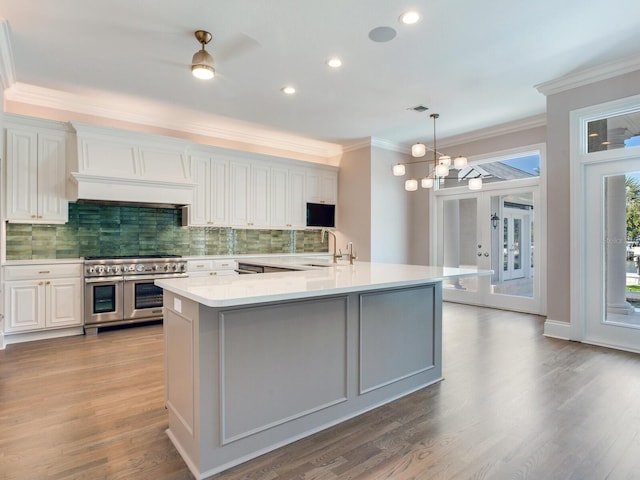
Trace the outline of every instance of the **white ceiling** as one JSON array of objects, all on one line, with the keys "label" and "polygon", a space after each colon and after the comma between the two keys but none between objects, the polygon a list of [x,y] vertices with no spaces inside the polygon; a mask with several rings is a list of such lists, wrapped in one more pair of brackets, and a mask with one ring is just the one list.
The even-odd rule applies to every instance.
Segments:
[{"label": "white ceiling", "polygon": [[[0,0],[0,16],[7,20],[16,82],[92,98],[124,96],[131,110],[148,108],[148,101],[159,102],[158,115],[171,116],[172,109],[191,110],[198,114],[228,117],[319,140],[348,144],[369,136],[403,145],[431,139],[432,126],[428,113],[439,112],[438,139],[543,114],[547,100],[534,86],[581,70],[640,54],[640,2],[635,0],[520,0],[225,0]],[[215,57],[217,76],[206,83],[190,76],[190,60],[199,47],[192,33],[199,28],[212,32],[213,40],[206,49]],[[379,26],[391,26],[398,34],[390,43],[376,43],[367,38],[370,30]],[[414,26],[399,25],[398,16],[411,7],[423,13],[422,21]],[[330,70],[324,63],[331,55],[339,55],[345,63],[340,70]],[[299,93],[289,98],[279,91],[286,84],[294,84]],[[430,108],[426,115],[406,110],[420,103]]]}]

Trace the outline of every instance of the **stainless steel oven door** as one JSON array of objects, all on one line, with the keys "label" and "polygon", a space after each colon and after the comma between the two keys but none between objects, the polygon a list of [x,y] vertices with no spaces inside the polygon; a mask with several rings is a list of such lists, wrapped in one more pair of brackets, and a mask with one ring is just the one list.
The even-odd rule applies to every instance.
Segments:
[{"label": "stainless steel oven door", "polygon": [[111,322],[122,321],[124,316],[123,303],[123,286],[124,282],[122,276],[108,277],[85,278],[85,324],[89,325],[106,323]]},{"label": "stainless steel oven door", "polygon": [[124,276],[124,313],[125,319],[146,320],[151,320],[162,319],[163,313],[163,290],[155,285],[154,281],[160,278],[167,278],[186,277],[186,274],[165,274],[161,275],[146,275]]}]

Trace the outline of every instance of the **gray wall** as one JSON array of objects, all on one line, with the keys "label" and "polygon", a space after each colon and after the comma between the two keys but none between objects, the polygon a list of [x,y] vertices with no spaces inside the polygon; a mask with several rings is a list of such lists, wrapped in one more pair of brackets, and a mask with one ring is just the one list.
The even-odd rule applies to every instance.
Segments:
[{"label": "gray wall", "polygon": [[347,241],[352,241],[359,260],[386,263],[410,263],[410,244],[407,233],[411,231],[410,194],[403,189],[403,179],[391,175],[391,169],[395,163],[408,161],[408,155],[372,146],[365,147],[344,153],[340,165],[338,186],[339,207],[338,214],[338,247],[345,251]]},{"label": "gray wall", "polygon": [[547,278],[547,315],[549,319],[564,322],[570,322],[570,203],[570,133],[569,116],[571,111],[578,109],[640,94],[640,70],[613,78],[552,95],[547,98],[547,171],[547,224],[548,252],[547,263],[548,267]]},{"label": "gray wall", "polygon": [[359,259],[363,261],[370,261],[371,257],[371,172],[371,147],[364,147],[359,149],[344,153],[340,163],[338,182],[338,212],[337,216],[338,246],[343,249],[347,241],[352,241],[358,253]]}]

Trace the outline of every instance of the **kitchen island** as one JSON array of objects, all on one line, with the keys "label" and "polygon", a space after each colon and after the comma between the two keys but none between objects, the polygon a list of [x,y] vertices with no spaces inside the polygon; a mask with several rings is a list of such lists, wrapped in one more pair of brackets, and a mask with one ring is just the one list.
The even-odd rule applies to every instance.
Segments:
[{"label": "kitchen island", "polygon": [[201,479],[353,417],[441,380],[442,279],[490,274],[476,270],[358,262],[354,265],[296,261],[298,265],[308,269],[294,272],[217,277],[157,280],[156,284],[164,289],[164,316],[166,376],[166,402],[169,418],[168,435],[197,479]]}]

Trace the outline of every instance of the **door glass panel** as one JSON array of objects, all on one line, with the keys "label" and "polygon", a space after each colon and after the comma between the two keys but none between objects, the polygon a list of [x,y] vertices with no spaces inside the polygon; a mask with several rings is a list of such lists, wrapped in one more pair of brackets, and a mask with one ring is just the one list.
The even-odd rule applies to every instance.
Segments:
[{"label": "door glass panel", "polygon": [[520,243],[521,227],[522,221],[518,218],[514,218],[513,229],[513,257],[514,269],[518,270],[521,269],[520,258]]},{"label": "door glass panel", "polygon": [[591,121],[587,123],[587,153],[640,146],[640,111],[614,116],[607,118]]},{"label": "door glass panel", "polygon": [[604,277],[603,282],[606,305],[603,312],[603,322],[636,328],[640,328],[640,284],[638,256],[640,252],[640,173],[604,177],[604,200],[605,232],[604,253],[602,257]]},{"label": "door glass panel", "polygon": [[152,283],[135,283],[135,309],[153,308],[162,307],[163,305],[163,292],[162,288],[156,286]]},{"label": "door glass panel", "polygon": [[112,284],[113,285],[99,285],[93,287],[93,313],[96,314],[114,312],[116,311],[116,286]]},{"label": "door glass panel", "polygon": [[[468,198],[464,199],[448,199],[443,202],[443,266],[448,267],[477,267],[477,251],[479,250],[477,237],[478,227],[478,217],[477,213],[478,203],[477,198]],[[449,280],[444,283],[444,288],[459,289],[475,292],[478,287],[477,277]]]},{"label": "door glass panel", "polygon": [[495,271],[491,281],[491,294],[527,297],[534,297],[534,291],[534,214],[535,210],[532,191],[505,195],[495,195],[491,197],[491,211],[496,213],[492,216],[491,241],[491,248],[492,256],[491,269]]},{"label": "door glass panel", "polygon": [[508,242],[509,236],[509,224],[508,219],[504,218],[503,221],[503,245],[502,249],[503,255],[503,272],[507,272],[509,265],[509,253],[508,249],[509,241]]},{"label": "door glass panel", "polygon": [[540,176],[540,154],[533,154],[503,159],[491,162],[477,163],[471,163],[459,170],[451,168],[448,176],[440,181],[438,185],[438,189],[442,189],[466,186],[469,179],[477,177],[482,177],[483,183],[493,183],[532,178]]}]

